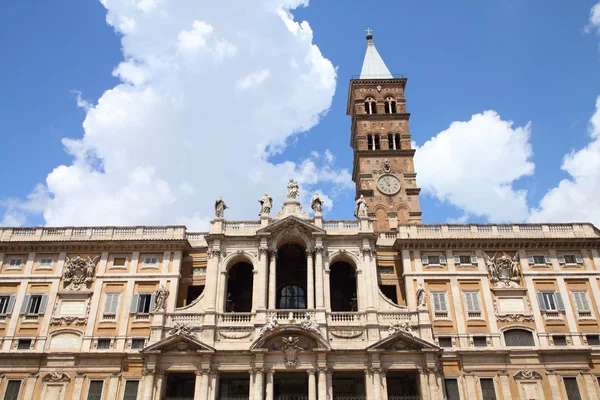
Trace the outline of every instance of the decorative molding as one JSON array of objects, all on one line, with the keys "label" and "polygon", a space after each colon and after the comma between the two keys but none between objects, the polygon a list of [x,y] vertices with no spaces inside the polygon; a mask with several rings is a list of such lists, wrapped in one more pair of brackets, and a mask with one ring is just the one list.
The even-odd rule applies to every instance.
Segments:
[{"label": "decorative molding", "polygon": [[88,321],[88,317],[87,316],[83,317],[77,316],[53,316],[50,322],[51,325],[68,325],[66,326],[75,325],[86,325]]},{"label": "decorative molding", "polygon": [[66,285],[65,290],[78,291],[87,289],[87,284],[92,282],[94,280],[96,263],[101,256],[97,256],[93,259],[89,256],[85,259],[79,256],[72,258],[66,257],[65,265],[63,271],[63,280]]},{"label": "decorative molding", "polygon": [[530,322],[534,321],[534,316],[531,314],[522,314],[513,313],[509,314],[496,314],[496,317],[498,321],[503,322]]},{"label": "decorative molding", "polygon": [[515,380],[533,380],[542,379],[542,375],[538,372],[526,369],[518,372],[513,376]]},{"label": "decorative molding", "polygon": [[276,319],[272,319],[266,323],[260,330],[257,339],[261,339],[269,333],[280,329],[280,327]]},{"label": "decorative molding", "polygon": [[309,319],[305,319],[307,320],[302,321],[300,325],[301,329],[310,332],[314,333],[321,336],[321,332],[317,323]]},{"label": "decorative molding", "polygon": [[345,339],[354,339],[359,337],[363,335],[364,331],[362,330],[339,330],[335,331],[330,329],[329,334],[332,336],[336,338]]},{"label": "decorative molding", "polygon": [[70,382],[70,378],[66,373],[57,371],[58,372],[52,372],[45,375],[42,380],[44,382]]},{"label": "decorative molding", "polygon": [[194,338],[196,338],[196,334],[197,333],[193,332],[193,327],[188,323],[182,323],[176,322],[174,326],[170,329],[169,334],[171,336],[175,336],[180,335],[189,337]]},{"label": "decorative molding", "polygon": [[220,336],[227,339],[244,339],[249,337],[253,335],[253,331],[223,331],[219,330],[218,332],[219,336]]}]

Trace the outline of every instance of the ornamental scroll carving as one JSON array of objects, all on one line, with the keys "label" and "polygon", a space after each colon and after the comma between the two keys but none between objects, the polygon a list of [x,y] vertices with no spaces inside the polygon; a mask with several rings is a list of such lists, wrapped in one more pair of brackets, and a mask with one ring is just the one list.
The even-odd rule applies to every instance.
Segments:
[{"label": "ornamental scroll carving", "polygon": [[45,375],[42,380],[44,382],[69,382],[70,378],[66,373],[62,372],[52,372]]},{"label": "ornamental scroll carving", "polygon": [[505,252],[503,252],[502,256],[498,257],[498,253],[496,253],[490,258],[485,252],[484,254],[485,262],[487,266],[491,282],[496,284],[496,287],[502,287],[507,288],[518,287],[521,280],[520,276],[521,274],[518,257],[518,251],[512,258]]},{"label": "ornamental scroll carving", "polygon": [[194,338],[196,338],[196,334],[193,331],[193,329],[189,324],[185,323],[178,323],[178,322],[170,329],[169,334],[171,336],[175,336],[180,335],[189,337]]},{"label": "ornamental scroll carving", "polygon": [[96,263],[100,256],[97,256],[93,259],[89,256],[85,259],[79,256],[72,258],[66,258],[66,264],[63,273],[63,280],[66,285],[65,289],[73,291],[87,290],[87,284],[92,282],[94,280]]},{"label": "ornamental scroll carving", "polygon": [[514,375],[514,379],[517,380],[533,380],[542,379],[542,375],[539,373],[535,371],[528,370],[526,369],[527,370],[522,370],[518,372]]}]

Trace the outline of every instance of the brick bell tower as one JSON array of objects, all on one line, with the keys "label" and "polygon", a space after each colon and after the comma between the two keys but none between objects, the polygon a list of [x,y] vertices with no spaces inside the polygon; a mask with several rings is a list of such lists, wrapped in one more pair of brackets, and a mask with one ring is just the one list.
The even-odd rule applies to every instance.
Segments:
[{"label": "brick bell tower", "polygon": [[350,81],[347,106],[347,112],[352,118],[350,146],[354,149],[353,180],[356,185],[356,197],[363,195],[368,205],[369,216],[374,218],[374,230],[381,231],[397,229],[398,224],[421,223],[421,214],[418,197],[420,190],[417,186],[413,160],[415,152],[411,147],[411,137],[408,124],[410,115],[406,110],[405,90],[407,78],[392,76],[375,47],[371,30],[367,29],[367,47],[360,77]]}]

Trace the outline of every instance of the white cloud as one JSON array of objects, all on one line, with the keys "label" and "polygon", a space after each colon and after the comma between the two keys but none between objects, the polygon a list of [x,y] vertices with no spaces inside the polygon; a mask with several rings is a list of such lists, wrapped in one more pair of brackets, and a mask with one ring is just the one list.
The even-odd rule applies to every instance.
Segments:
[{"label": "white cloud", "polygon": [[598,30],[599,27],[600,29],[600,2],[591,7],[590,14],[588,25],[584,28],[584,31],[588,32],[588,33],[594,30]]},{"label": "white cloud", "polygon": [[584,149],[573,151],[565,156],[561,168],[570,175],[570,179],[564,179],[554,188],[549,191],[540,202],[539,208],[532,210],[530,220],[534,222],[555,221],[590,222],[600,225],[600,173],[600,95],[596,102],[596,110],[589,123],[589,133],[592,140]]},{"label": "white cloud", "polygon": [[470,121],[455,121],[447,129],[428,141],[416,151],[415,166],[418,181],[425,193],[459,208],[467,215],[483,216],[492,221],[523,220],[528,217],[528,210],[525,190],[516,190],[512,184],[521,177],[533,174],[534,164],[529,160],[532,155],[532,149],[529,142],[530,132],[530,123],[523,127],[513,127],[513,121],[503,121],[496,112],[491,110],[472,116]]},{"label": "white cloud", "polygon": [[[296,23],[288,11],[307,2],[296,0],[268,0],[254,2],[193,0],[162,1],[156,0],[101,0],[107,11],[106,20],[121,36],[124,60],[114,71],[122,83],[104,93],[94,106],[88,103],[83,138],[62,140],[66,150],[73,158],[72,164],[59,166],[49,173],[43,187],[4,217],[5,222],[22,223],[12,214],[42,211],[47,225],[86,224],[161,224],[184,223],[193,229],[204,229],[213,212],[214,199],[222,194],[228,204],[227,219],[253,219],[259,210],[257,200],[267,189],[278,203],[284,199],[287,180],[293,176],[300,181],[304,196],[312,196],[315,187],[328,188],[328,207],[338,191],[352,188],[349,172],[335,170],[332,155],[306,158],[298,164],[291,161],[274,164],[267,157],[282,151],[291,137],[314,126],[330,106],[336,83],[336,70],[312,42],[312,31],[307,22]],[[250,96],[236,86],[246,78],[245,88],[261,85]]]}]

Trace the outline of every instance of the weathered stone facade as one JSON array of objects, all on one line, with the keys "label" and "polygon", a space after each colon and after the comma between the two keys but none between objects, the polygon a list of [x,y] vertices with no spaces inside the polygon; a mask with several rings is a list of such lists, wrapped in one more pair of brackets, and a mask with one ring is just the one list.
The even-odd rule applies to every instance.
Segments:
[{"label": "weathered stone facade", "polygon": [[[480,224],[422,225],[404,102],[405,79],[353,79],[350,92],[349,113],[353,116],[352,145],[355,149],[354,179],[357,185],[357,220],[324,220],[318,195],[311,201],[312,214],[300,207],[297,184],[290,180],[287,199],[278,212],[267,193],[262,197],[258,221],[228,221],[223,201],[217,201],[209,232],[188,232],[184,226],[9,228],[0,229],[0,394],[5,399],[146,399],[254,399],[365,399],[384,400],[501,399],[600,399],[600,231],[591,224]],[[366,96],[373,97],[378,114],[365,116]],[[367,136],[380,132],[379,149],[369,149]],[[402,187],[395,188],[393,179],[376,186],[379,178],[390,174],[398,177]],[[387,134],[399,133],[399,146],[390,148]],[[390,97],[397,102],[387,115],[383,103]]]}]

